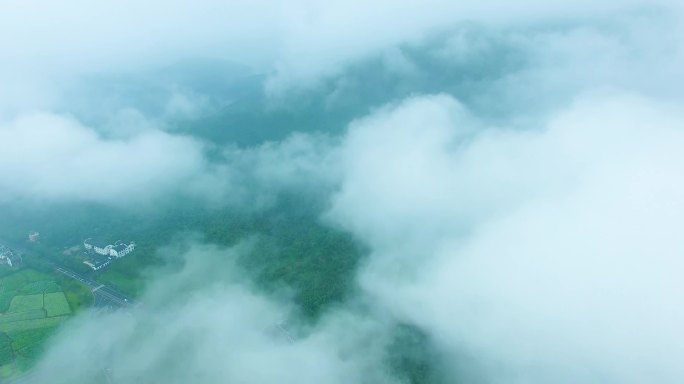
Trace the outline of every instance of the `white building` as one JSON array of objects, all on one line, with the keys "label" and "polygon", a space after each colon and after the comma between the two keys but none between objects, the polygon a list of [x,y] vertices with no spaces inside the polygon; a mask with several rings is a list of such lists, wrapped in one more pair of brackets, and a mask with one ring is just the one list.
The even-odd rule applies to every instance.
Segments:
[{"label": "white building", "polygon": [[119,258],[123,257],[128,254],[132,252],[135,248],[135,243],[133,242],[126,244],[120,241],[117,241],[112,247],[109,252],[110,252],[110,255]]},{"label": "white building", "polygon": [[0,263],[6,263],[11,267],[13,266],[12,263],[11,259],[4,253],[0,253]]},{"label": "white building", "polygon": [[96,243],[91,240],[93,239],[86,239],[83,243],[85,250],[91,250],[98,254],[105,256],[112,256],[117,258],[121,258],[130,253],[135,249],[135,243],[131,242],[127,244],[119,240],[113,244]]},{"label": "white building", "polygon": [[20,255],[11,249],[5,246],[0,245],[0,264],[6,264],[11,267],[21,264],[22,260]]},{"label": "white building", "polygon": [[92,241],[92,239],[86,239],[83,243],[84,246],[86,250],[91,250],[98,254],[105,256],[109,256],[110,254],[110,250],[112,249],[113,245],[107,245],[103,243],[95,242]]},{"label": "white building", "polygon": [[109,265],[112,261],[111,257],[107,257],[107,259],[100,260],[94,259],[85,260],[83,263],[89,266],[92,270],[97,271]]}]

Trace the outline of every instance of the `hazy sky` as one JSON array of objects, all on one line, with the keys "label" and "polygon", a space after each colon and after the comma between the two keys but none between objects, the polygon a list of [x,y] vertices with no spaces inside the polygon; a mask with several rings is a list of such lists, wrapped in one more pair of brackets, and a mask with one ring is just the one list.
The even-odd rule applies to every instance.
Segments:
[{"label": "hazy sky", "polygon": [[[359,300],[374,309],[336,308],[311,327],[292,321],[294,343],[272,328],[293,312],[288,299],[260,295],[239,277],[213,276],[215,263],[249,251],[249,242],[228,251],[192,241],[189,252],[177,252],[189,261],[181,272],[154,278],[143,308],[128,313],[89,314],[69,325],[48,352],[35,374],[56,383],[92,382],[104,359],[115,365],[114,382],[398,383],[384,365],[390,332],[397,323],[420,328],[443,357],[445,378],[481,383],[678,383],[684,381],[684,303],[683,276],[684,168],[684,37],[682,5],[675,1],[545,1],[444,1],[316,2],[307,1],[99,2],[71,0],[52,4],[22,1],[0,1],[0,203],[20,198],[49,202],[92,201],[108,204],[148,203],[160,197],[180,194],[211,202],[265,202],[280,189],[318,191],[328,203],[321,221],[349,232],[369,249],[370,256],[358,272]],[[294,133],[286,139],[245,148],[217,144],[191,133],[168,128],[167,120],[201,113],[216,95],[169,85],[162,97],[165,112],[155,114],[124,97],[103,121],[84,121],[69,97],[73,85],[98,75],[107,78],[149,72],[186,59],[225,60],[244,65],[245,75],[256,74],[267,100],[286,108],[304,94],[322,93],[331,111],[346,98],[363,101],[363,83],[354,74],[389,80],[373,105],[360,106],[342,133]],[[168,296],[189,289],[194,294],[169,302]],[[91,343],[104,325],[107,331],[101,343]],[[375,59],[381,67],[367,67]]]}]

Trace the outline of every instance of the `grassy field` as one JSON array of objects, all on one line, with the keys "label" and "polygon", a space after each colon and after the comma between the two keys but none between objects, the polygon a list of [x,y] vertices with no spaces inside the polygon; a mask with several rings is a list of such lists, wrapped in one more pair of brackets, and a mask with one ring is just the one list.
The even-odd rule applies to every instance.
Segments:
[{"label": "grassy field", "polygon": [[[14,358],[14,353],[11,345],[12,341],[6,334],[0,332],[0,366],[5,365],[3,364],[11,363]],[[0,372],[0,377],[2,377],[1,374]]]},{"label": "grassy field", "polygon": [[99,276],[98,281],[104,284],[110,285],[124,293],[136,297],[134,296],[140,295],[143,289],[142,279],[135,273],[123,273],[113,267],[119,267],[114,265],[111,268]]},{"label": "grassy field", "polygon": [[[73,311],[81,306],[90,304],[85,297],[86,293],[82,286],[71,284],[63,285],[59,277],[29,269],[24,269],[0,276],[0,382],[7,378],[12,376],[29,368],[42,352],[46,341],[64,321],[70,318]],[[67,298],[71,295],[75,305]]]},{"label": "grassy field", "polygon": [[6,332],[4,333],[12,332],[30,330],[39,328],[54,327],[59,325],[70,316],[58,316],[56,317],[48,317],[36,319],[18,321],[0,324],[0,332]]},{"label": "grassy field", "polygon": [[46,311],[42,309],[38,309],[30,310],[22,312],[8,313],[0,315],[0,324],[2,324],[26,320],[38,319],[46,317]]},{"label": "grassy field", "polygon": [[26,295],[58,292],[61,292],[62,290],[58,284],[54,281],[46,280],[40,280],[28,284],[23,287],[19,292]]},{"label": "grassy field", "polygon": [[94,298],[90,288],[66,277],[62,275],[57,276],[57,281],[63,292],[66,298],[72,312],[77,313],[82,309],[90,307],[93,303]]},{"label": "grassy field", "polygon": [[44,293],[44,308],[47,313],[47,317],[67,315],[71,313],[71,310],[65,296],[63,292],[56,292],[52,293]]},{"label": "grassy field", "polygon": [[18,295],[13,298],[10,304],[8,313],[15,313],[24,312],[36,309],[40,309],[43,308],[43,293],[38,294],[30,295]]}]

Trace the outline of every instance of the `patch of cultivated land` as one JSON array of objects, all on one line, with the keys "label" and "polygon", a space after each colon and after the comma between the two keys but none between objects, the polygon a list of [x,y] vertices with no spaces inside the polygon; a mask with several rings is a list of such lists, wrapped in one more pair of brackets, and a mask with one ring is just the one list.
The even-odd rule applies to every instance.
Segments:
[{"label": "patch of cultivated land", "polygon": [[69,318],[72,312],[68,301],[61,287],[49,275],[28,269],[12,273],[0,279],[0,383],[6,378],[29,367],[42,351],[45,340],[56,330],[59,325]]},{"label": "patch of cultivated land", "polygon": [[18,313],[43,308],[43,294],[23,295],[18,295],[13,298],[10,304],[9,313]]},{"label": "patch of cultivated land", "polygon": [[0,315],[0,324],[26,320],[40,319],[46,317],[45,310],[41,309],[36,309],[23,312],[8,313]]},{"label": "patch of cultivated land", "polygon": [[65,296],[63,292],[56,292],[52,293],[44,293],[44,308],[46,311],[48,317],[57,316],[67,315],[71,313],[71,310]]},{"label": "patch of cultivated land", "polygon": [[0,325],[0,332],[9,332],[29,330],[37,328],[54,327],[59,325],[69,317],[67,316],[59,316],[55,317],[51,317],[36,319],[19,321],[1,324]]}]

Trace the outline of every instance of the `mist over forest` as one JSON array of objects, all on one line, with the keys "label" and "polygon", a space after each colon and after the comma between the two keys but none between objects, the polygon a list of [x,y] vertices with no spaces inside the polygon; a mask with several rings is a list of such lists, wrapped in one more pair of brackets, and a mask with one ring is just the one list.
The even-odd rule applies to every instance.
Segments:
[{"label": "mist over forest", "polygon": [[[8,0],[0,6],[0,383],[385,383],[389,384],[674,383],[684,382],[684,241],[684,6],[675,0],[541,1],[426,1],[326,2],[258,0],[247,3],[231,0],[94,2],[79,0],[46,3]],[[98,244],[110,246],[98,255]]]}]

